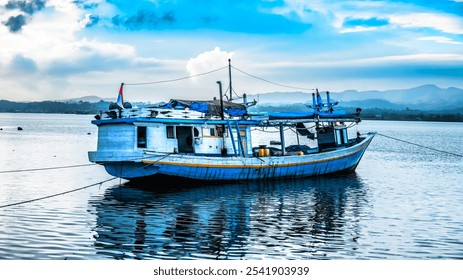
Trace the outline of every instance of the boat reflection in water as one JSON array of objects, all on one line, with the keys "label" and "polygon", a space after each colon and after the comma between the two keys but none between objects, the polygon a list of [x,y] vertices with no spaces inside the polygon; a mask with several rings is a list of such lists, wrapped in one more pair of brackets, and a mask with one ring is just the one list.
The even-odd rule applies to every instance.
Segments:
[{"label": "boat reflection in water", "polygon": [[153,191],[149,185],[135,186],[122,185],[109,188],[101,200],[91,201],[90,211],[96,211],[95,246],[97,253],[109,258],[120,259],[294,259],[315,259],[354,258],[358,245],[357,240],[360,234],[359,221],[368,209],[368,193],[358,175],[353,174],[292,180],[239,183],[208,186],[187,187],[177,186]]}]

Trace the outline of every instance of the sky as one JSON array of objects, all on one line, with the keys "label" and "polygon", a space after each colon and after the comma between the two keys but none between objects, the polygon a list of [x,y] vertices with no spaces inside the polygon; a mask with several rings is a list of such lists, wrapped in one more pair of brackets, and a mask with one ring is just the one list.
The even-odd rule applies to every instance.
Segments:
[{"label": "sky", "polygon": [[364,1],[304,0],[117,0],[0,0],[0,99],[19,101],[61,100],[93,95],[105,98],[117,98],[120,84],[125,82],[124,97],[126,101],[167,101],[172,98],[210,99],[219,95],[220,80],[225,95],[230,95],[228,66],[231,61],[233,95],[296,91],[311,92],[316,88],[324,91],[405,89],[433,83],[440,87],[463,87],[463,0],[368,0]]}]

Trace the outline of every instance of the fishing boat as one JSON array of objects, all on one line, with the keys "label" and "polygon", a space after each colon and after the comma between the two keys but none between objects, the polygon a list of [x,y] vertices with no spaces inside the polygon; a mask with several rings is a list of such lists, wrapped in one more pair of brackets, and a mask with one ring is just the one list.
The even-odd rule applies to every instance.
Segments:
[{"label": "fishing boat", "polygon": [[[172,99],[168,102],[134,108],[123,102],[123,82],[120,87],[118,102],[111,105],[108,111],[96,115],[92,123],[98,127],[97,149],[88,153],[89,161],[102,165],[110,175],[129,180],[149,180],[168,179],[216,182],[220,181],[263,180],[310,177],[355,170],[367,148],[374,137],[375,133],[354,133],[350,130],[361,121],[359,107],[352,114],[335,108],[339,103],[332,101],[327,91],[325,102],[317,89],[312,94],[312,101],[308,100],[306,110],[298,112],[257,112],[251,109],[257,104],[255,100],[249,102],[245,93],[238,99],[225,99],[222,93],[222,83],[217,80],[219,97],[208,100],[194,100]],[[266,132],[272,132],[272,137],[267,137]],[[229,88],[231,93],[231,74]]]}]

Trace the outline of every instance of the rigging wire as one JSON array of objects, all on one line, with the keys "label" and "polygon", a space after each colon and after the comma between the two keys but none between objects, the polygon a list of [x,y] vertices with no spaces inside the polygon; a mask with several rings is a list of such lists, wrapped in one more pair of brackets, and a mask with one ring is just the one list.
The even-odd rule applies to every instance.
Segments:
[{"label": "rigging wire", "polygon": [[412,145],[431,150],[438,152],[447,154],[460,157],[463,157],[463,155],[438,149],[432,147],[426,146],[419,144],[411,142],[393,137],[379,133],[375,133],[378,135],[394,140]]},{"label": "rigging wire", "polygon": [[[125,86],[132,86],[143,85],[156,84],[174,82],[178,81],[192,78],[209,74],[228,68],[229,68],[229,66],[228,65],[223,67],[206,72],[201,73],[199,74],[172,79],[155,81],[148,82],[130,83],[124,83]],[[256,79],[275,85],[282,87],[301,90],[308,91],[312,91],[315,89],[311,89],[305,88],[292,86],[278,83],[253,75],[244,71],[233,66],[231,66],[233,69],[244,74]],[[232,100],[232,96],[236,94],[236,97],[241,98],[240,97],[234,90],[230,90],[230,97]],[[228,88],[227,91],[229,90]]]},{"label": "rigging wire", "polygon": [[113,177],[93,184],[78,188],[59,193],[46,196],[29,200],[23,201],[18,202],[5,205],[1,205],[0,208],[4,208],[33,202],[50,198],[74,192],[88,188],[93,186],[100,185],[107,182],[117,179],[119,179],[117,177]]},{"label": "rigging wire", "polygon": [[225,66],[220,68],[206,72],[194,75],[179,78],[167,80],[154,81],[150,82],[131,83],[124,83],[124,85],[128,85],[132,86],[141,85],[155,84],[173,82],[188,79],[195,77],[196,77],[209,74],[216,72],[217,72],[226,68],[228,68],[228,66]]},{"label": "rigging wire", "polygon": [[305,88],[297,87],[281,84],[273,82],[263,78],[258,77],[254,75],[248,73],[233,66],[230,66],[234,69],[244,74],[259,80],[272,84],[283,87],[289,88],[302,90],[307,91],[312,91],[315,89],[311,89]]}]

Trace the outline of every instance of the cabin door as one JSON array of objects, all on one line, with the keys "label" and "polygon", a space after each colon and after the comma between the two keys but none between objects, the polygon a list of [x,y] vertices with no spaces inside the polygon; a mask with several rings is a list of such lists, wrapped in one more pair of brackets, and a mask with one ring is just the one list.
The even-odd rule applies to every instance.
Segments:
[{"label": "cabin door", "polygon": [[179,153],[192,153],[194,152],[193,145],[193,130],[191,126],[177,126],[176,128],[176,132],[178,144],[178,149]]}]

